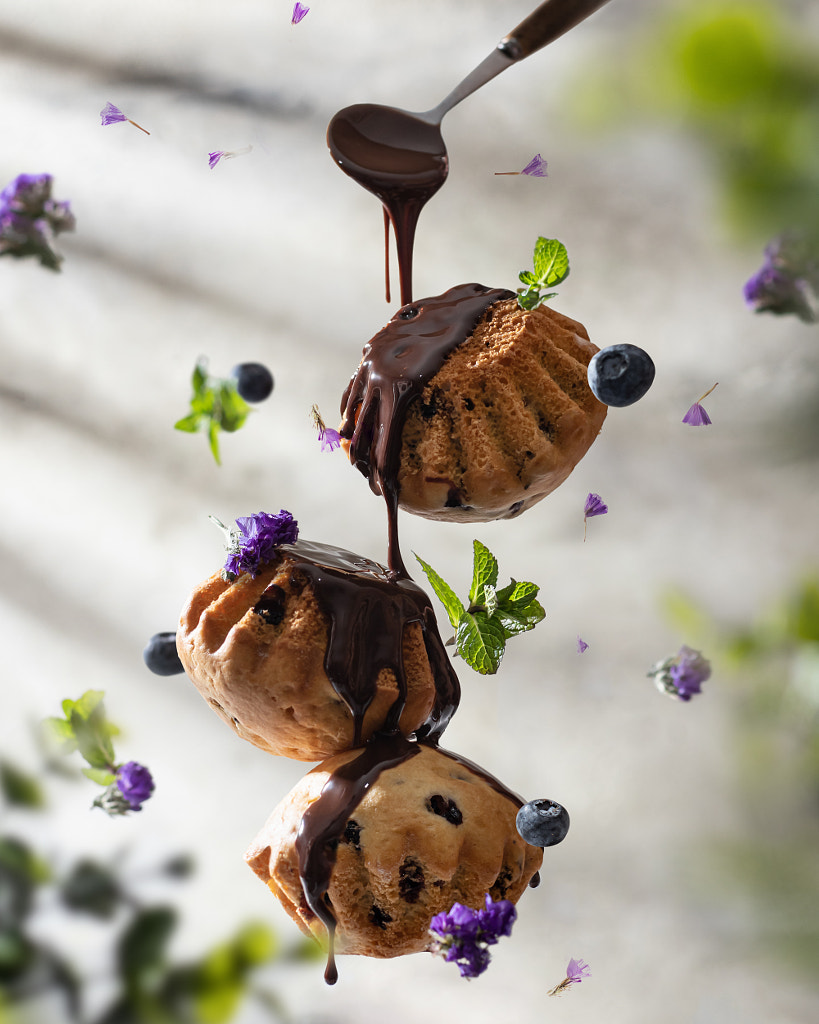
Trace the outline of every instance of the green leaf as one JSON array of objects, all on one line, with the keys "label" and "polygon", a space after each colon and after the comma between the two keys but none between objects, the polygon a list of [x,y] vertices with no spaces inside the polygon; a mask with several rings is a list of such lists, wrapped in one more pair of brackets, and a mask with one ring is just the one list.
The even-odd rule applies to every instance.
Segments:
[{"label": "green leaf", "polygon": [[218,435],[219,431],[219,424],[214,418],[210,422],[208,430],[210,449],[217,464],[221,466]]},{"label": "green leaf", "polygon": [[473,576],[469,596],[470,605],[476,605],[483,597],[483,589],[487,584],[493,588],[497,583],[498,575],[498,563],[493,554],[479,540],[473,540]]},{"label": "green leaf", "polygon": [[535,286],[531,286],[525,290],[519,290],[518,295],[518,303],[520,307],[526,310],[531,310],[537,307],[541,301],[539,290]]},{"label": "green leaf", "polygon": [[45,720],[44,727],[47,734],[57,741],[63,753],[70,753],[77,748],[92,768],[110,770],[114,763],[114,752],[111,738],[119,733],[118,728],[106,720],[103,702],[104,691],[87,691],[76,701],[67,699],[62,702],[65,720],[50,718]]},{"label": "green leaf", "polygon": [[508,638],[530,630],[539,622],[545,618],[545,611],[537,601],[533,600],[528,605],[498,610],[496,618],[500,620]]},{"label": "green leaf", "polygon": [[463,604],[450,587],[436,571],[417,555],[414,553],[436,595],[444,606],[452,626],[457,629],[460,621],[465,611]]},{"label": "green leaf", "polygon": [[0,789],[8,803],[13,806],[24,807],[31,809],[41,809],[45,803],[43,791],[38,781],[35,777],[21,771],[9,762],[0,760]]},{"label": "green leaf", "polygon": [[489,584],[485,584],[483,590],[483,603],[488,617],[491,618],[495,613],[498,607],[497,593],[494,587]]},{"label": "green leaf", "polygon": [[187,416],[177,421],[174,425],[174,429],[185,432],[192,433],[198,432],[202,418],[201,414],[197,413],[192,413]]},{"label": "green leaf", "polygon": [[207,388],[208,377],[207,372],[207,365],[205,361],[200,359],[196,364],[192,376],[192,385],[194,396],[199,396],[204,394]]},{"label": "green leaf", "polygon": [[242,967],[247,970],[265,963],[274,958],[279,950],[279,943],[277,937],[271,928],[262,922],[249,922],[240,929],[233,941],[234,948],[238,959]]},{"label": "green leaf", "polygon": [[535,274],[530,271],[521,271],[519,274],[519,280],[524,284],[528,286],[537,286],[538,280]]},{"label": "green leaf", "polygon": [[493,674],[497,672],[504,653],[506,637],[501,622],[495,617],[491,619],[481,612],[471,614],[467,612],[462,616],[456,631],[456,651],[473,669],[481,674]]},{"label": "green leaf", "polygon": [[54,717],[49,717],[42,721],[43,733],[47,741],[53,742],[61,753],[69,754],[76,750],[77,746],[73,728],[69,721]]},{"label": "green leaf", "polygon": [[534,265],[535,273],[541,284],[546,287],[553,286],[562,282],[569,275],[569,263],[567,251],[564,245],[556,239],[547,239],[543,237],[539,237],[536,242],[534,250]]},{"label": "green leaf", "polygon": [[120,938],[117,949],[119,970],[128,987],[142,988],[151,984],[161,972],[168,941],[176,925],[176,912],[168,907],[154,907],[139,912]]},{"label": "green leaf", "polygon": [[540,588],[535,584],[528,582],[518,582],[512,581],[511,588],[508,594],[504,592],[502,602],[500,592],[498,598],[499,602],[507,606],[511,606],[526,605],[536,597]]},{"label": "green leaf", "polygon": [[116,778],[116,774],[111,772],[106,768],[86,768],[82,770],[82,774],[92,781],[106,787],[112,784]]},{"label": "green leaf", "polygon": [[223,381],[219,391],[219,399],[221,410],[219,418],[220,426],[227,432],[234,432],[242,426],[251,412],[251,408],[237,392],[235,382],[231,381]]},{"label": "green leaf", "polygon": [[99,919],[110,919],[124,897],[114,874],[104,866],[89,860],[79,861],[61,885],[60,896],[64,905],[72,910],[88,914]]}]

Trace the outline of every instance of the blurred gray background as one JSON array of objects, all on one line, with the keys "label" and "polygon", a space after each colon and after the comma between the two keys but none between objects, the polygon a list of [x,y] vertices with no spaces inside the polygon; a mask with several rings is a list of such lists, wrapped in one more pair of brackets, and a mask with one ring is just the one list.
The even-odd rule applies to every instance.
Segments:
[{"label": "blurred gray background", "polygon": [[[145,0],[137,5],[99,0],[5,0],[0,7],[0,185],[22,172],[54,174],[56,198],[72,200],[78,230],[57,240],[66,262],[59,275],[28,262],[0,261],[1,614],[4,672],[0,749],[20,766],[37,764],[30,726],[88,688],[105,689],[108,714],[123,727],[116,753],[149,764],[158,789],[141,814],[119,821],[88,810],[95,787],[55,782],[47,815],[5,818],[9,830],[28,834],[56,866],[81,853],[121,858],[134,876],[167,852],[193,851],[199,872],[173,895],[185,914],[173,952],[192,956],[249,917],[269,921],[286,941],[295,929],[241,858],[273,807],[309,766],[271,757],[242,742],[209,710],[185,677],[159,678],[145,670],[140,652],[151,633],[173,628],[189,590],[222,564],[221,537],[207,520],[289,508],[306,536],[385,560],[385,510],[340,453],[321,454],[308,415],[314,401],[334,425],[338,402],[364,344],[392,314],[383,299],[381,214],[376,200],[335,169],[324,144],[325,125],[337,108],[363,100],[424,110],[436,104],[532,7],[527,1],[317,0],[297,27],[284,0]],[[444,744],[482,764],[527,798],[552,796],[571,810],[570,837],[545,855],[542,886],[523,897],[514,936],[498,945],[490,971],[474,983],[427,955],[386,962],[344,957],[335,989],[323,985],[320,963],[273,971],[269,979],[297,1020],[406,1024],[430,1017],[481,1024],[502,1020],[632,1024],[806,1024],[819,1014],[816,988],[767,940],[810,930],[817,888],[789,898],[795,917],[764,908],[715,849],[729,840],[752,850],[760,832],[776,846],[778,806],[804,811],[776,790],[755,806],[739,756],[744,677],[718,662],[703,695],[686,706],[657,694],[645,672],[682,643],[702,643],[663,612],[664,594],[681,589],[723,621],[749,625],[817,560],[817,327],[749,312],[741,286],[760,263],[764,237],[728,225],[710,151],[675,117],[622,117],[606,132],[575,104],[587,80],[631,55],[658,12],[648,0],[615,0],[588,22],[464,102],[443,123],[451,161],[450,179],[421,218],[415,256],[415,295],[435,294],[465,280],[513,288],[541,233],[567,244],[573,272],[552,304],[583,323],[598,346],[631,341],[649,350],[658,366],[655,386],[637,406],[611,412],[593,449],[559,490],[520,519],[468,529],[401,518],[402,550],[418,552],[460,590],[468,586],[473,535],[498,554],[502,574],[539,582],[547,620],[510,646],[499,676],[486,679],[461,666],[464,699]],[[222,436],[223,467],[215,466],[204,439],[171,429],[187,408],[192,367],[201,355],[218,376],[240,361],[264,361],[277,379],[274,394],[236,435]],[[38,928],[102,975],[110,954],[103,929],[43,905]],[[812,5],[782,2],[782,23],[816,51],[819,19]],[[559,999],[545,999],[572,956],[589,961],[592,977]],[[716,381],[709,429],[684,427],[681,416]],[[549,162],[547,179],[493,174],[523,167],[537,151]],[[148,129],[99,124],[106,100]],[[587,492],[602,494],[611,512],[582,526]],[[250,146],[251,154],[208,168],[207,153]],[[236,1020],[249,1024],[269,1019],[249,1002]],[[59,1010],[43,1003],[34,1020],[60,1021]],[[772,875],[794,878],[784,853]],[[816,702],[799,721],[815,730]],[[91,1000],[105,1001],[104,977]]]}]

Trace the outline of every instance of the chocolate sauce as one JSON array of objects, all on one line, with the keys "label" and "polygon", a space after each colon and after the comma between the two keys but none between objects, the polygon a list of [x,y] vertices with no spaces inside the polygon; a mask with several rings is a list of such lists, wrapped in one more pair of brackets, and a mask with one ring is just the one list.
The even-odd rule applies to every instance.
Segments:
[{"label": "chocolate sauce", "polygon": [[403,640],[405,627],[412,622],[420,623],[436,691],[435,703],[429,717],[418,731],[419,737],[436,738],[442,733],[459,703],[460,687],[441,640],[431,602],[425,592],[408,577],[395,579],[384,567],[369,559],[337,547],[300,540],[279,550],[292,562],[292,571],[306,577],[320,607],[331,623],[324,667],[331,684],[350,709],[354,722],[353,746],[360,745],[362,723],[367,710],[375,696],[378,675],[384,667],[392,671],[398,683],[399,694],[388,715],[385,725],[386,730],[396,729],[406,701],[407,685],[403,659]]},{"label": "chocolate sauce", "polygon": [[514,297],[513,292],[472,283],[454,287],[442,295],[423,299],[403,306],[364,349],[361,365],[345,391],[341,404],[342,420],[340,436],[350,442],[349,459],[368,479],[373,492],[384,496],[387,504],[389,541],[388,564],[393,572],[405,577],[406,571],[401,558],[397,535],[398,477],[403,430],[411,402],[420,398],[426,385],[442,366],[447,356],[470,336],[488,307],[503,299]]},{"label": "chocolate sauce", "polygon": [[339,112],[328,125],[327,142],[333,158],[343,171],[380,199],[392,224],[396,240],[402,305],[412,301],[412,253],[416,226],[421,209],[443,184],[448,174],[448,158],[439,125],[429,123],[413,113],[374,104],[356,104]]},{"label": "chocolate sauce", "polygon": [[[302,819],[295,844],[298,857],[300,882],[308,906],[328,929],[328,959],[324,977],[327,984],[335,984],[338,977],[334,953],[336,919],[327,895],[339,841],[344,834],[350,817],[370,787],[384,770],[398,766],[420,752],[424,744],[410,741],[397,732],[375,734],[358,756],[332,773],[323,787],[318,798],[309,805]],[[493,776],[470,760],[437,747],[439,753],[465,767],[519,808],[524,802]]]}]

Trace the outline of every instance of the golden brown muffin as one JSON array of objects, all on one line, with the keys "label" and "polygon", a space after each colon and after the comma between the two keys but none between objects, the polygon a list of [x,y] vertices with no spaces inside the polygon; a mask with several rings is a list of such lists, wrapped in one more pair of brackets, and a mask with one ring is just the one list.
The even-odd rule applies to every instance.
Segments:
[{"label": "golden brown muffin", "polygon": [[[317,761],[355,746],[385,725],[399,695],[399,676],[406,687],[406,702],[398,724],[401,731],[410,735],[430,717],[444,672],[430,670],[430,654],[446,659],[428,598],[410,579],[393,583],[381,565],[341,549],[300,540],[280,548],[274,560],[253,579],[247,572],[228,584],[216,573],[194,591],[181,615],[176,642],[184,668],[210,706],[243,738],[267,751],[304,761]],[[457,693],[446,699],[457,704]],[[445,718],[455,708],[445,708]],[[356,716],[361,727],[356,736]]]},{"label": "golden brown muffin", "polygon": [[[474,909],[483,908],[486,892],[495,900],[517,901],[539,868],[543,851],[524,842],[514,824],[521,801],[479,767],[432,746],[397,739],[379,738],[365,750],[352,751],[324,762],[303,778],[275,810],[246,854],[246,860],[304,932],[327,944],[328,930],[308,903],[306,891],[310,889],[322,915],[328,910],[336,922],[335,945],[339,952],[385,958],[426,950],[430,941],[428,930],[432,917],[459,902]],[[320,869],[322,848],[332,850],[328,885]],[[300,853],[304,864],[312,864],[303,887],[300,875]],[[317,861],[310,860],[309,838],[320,855]],[[336,825],[321,831],[334,813]]]},{"label": "golden brown muffin", "polygon": [[[396,489],[398,507],[427,518],[462,522],[512,518],[539,501],[562,483],[595,441],[608,409],[593,396],[587,380],[587,366],[596,351],[583,325],[544,305],[532,311],[521,310],[512,294],[472,284],[403,307],[365,349],[363,362],[344,398],[342,430],[352,462],[369,475],[372,488],[383,493]],[[391,461],[386,446],[377,449],[382,432],[373,415],[371,393],[378,389],[381,423],[400,431],[400,455]],[[430,345],[437,346],[442,358],[418,371],[420,355]],[[405,390],[392,409],[385,409],[384,394],[395,383]],[[440,340],[452,320],[458,320],[448,339]],[[356,433],[360,413],[366,418]],[[477,311],[472,323],[465,314]]]}]

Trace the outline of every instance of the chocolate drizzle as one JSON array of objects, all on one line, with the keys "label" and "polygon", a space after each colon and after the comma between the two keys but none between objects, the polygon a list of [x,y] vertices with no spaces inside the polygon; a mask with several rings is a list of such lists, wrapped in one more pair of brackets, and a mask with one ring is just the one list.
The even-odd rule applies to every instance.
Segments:
[{"label": "chocolate drizzle", "polygon": [[372,560],[337,547],[300,540],[280,549],[292,563],[292,572],[306,576],[320,608],[331,622],[324,665],[328,678],[353,715],[354,725],[353,747],[360,744],[363,718],[376,693],[376,681],[382,669],[390,669],[396,677],[399,693],[384,724],[387,731],[396,729],[406,701],[407,685],[403,659],[403,640],[405,627],[412,622],[420,623],[436,691],[435,703],[429,717],[418,731],[419,737],[438,738],[446,727],[459,702],[460,687],[438,631],[433,609],[427,594],[409,578],[394,579],[386,569]]},{"label": "chocolate drizzle", "polygon": [[[332,772],[318,798],[309,805],[302,819],[295,844],[299,862],[300,883],[308,906],[328,930],[328,959],[324,977],[327,984],[335,984],[338,977],[334,952],[336,920],[327,894],[336,857],[336,851],[351,816],[369,788],[375,783],[382,771],[398,766],[419,753],[425,744],[411,741],[395,732],[376,734],[355,758]],[[438,748],[436,743],[428,742],[428,746],[435,746],[439,753],[465,767],[520,809],[524,802],[496,778],[466,758]]]},{"label": "chocolate drizzle", "polygon": [[[327,143],[333,158],[343,171],[380,199],[395,233],[398,258],[401,301],[404,305],[412,301],[412,253],[416,228],[421,209],[443,184],[448,174],[448,157],[439,126],[409,112],[374,104],[355,104],[337,113],[328,126]],[[389,301],[389,284],[387,271],[387,301]]]},{"label": "chocolate drizzle", "polygon": [[400,576],[407,576],[400,552],[397,532],[398,478],[403,430],[411,402],[420,398],[426,385],[442,366],[448,355],[469,338],[488,307],[503,299],[514,297],[514,293],[504,289],[492,289],[473,283],[454,287],[441,295],[423,299],[402,307],[364,349],[361,365],[345,391],[341,403],[342,421],[340,436],[350,442],[349,459],[368,479],[373,492],[384,496],[387,504],[389,540],[388,563],[391,571]]}]

